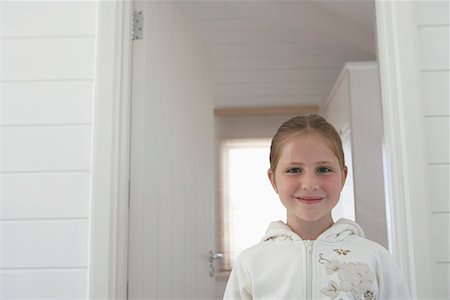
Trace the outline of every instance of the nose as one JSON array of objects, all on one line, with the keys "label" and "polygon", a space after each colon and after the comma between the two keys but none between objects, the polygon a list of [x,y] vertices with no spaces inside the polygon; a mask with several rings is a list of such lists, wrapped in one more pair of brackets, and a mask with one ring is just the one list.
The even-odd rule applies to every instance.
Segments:
[{"label": "nose", "polygon": [[306,173],[302,176],[301,181],[301,189],[307,191],[319,190],[319,180],[316,174],[312,173]]}]

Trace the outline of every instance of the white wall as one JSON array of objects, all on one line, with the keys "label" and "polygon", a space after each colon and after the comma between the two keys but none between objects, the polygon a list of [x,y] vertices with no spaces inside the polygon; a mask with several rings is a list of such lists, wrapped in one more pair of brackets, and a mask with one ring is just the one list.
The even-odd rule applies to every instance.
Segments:
[{"label": "white wall", "polygon": [[392,226],[390,239],[393,243],[394,256],[412,292],[412,299],[449,299],[449,215],[449,168],[450,164],[449,141],[450,130],[449,94],[449,1],[380,1],[376,0],[377,24],[386,149],[386,161],[390,176],[387,181],[387,189],[390,199],[391,222]]},{"label": "white wall", "polygon": [[91,123],[97,5],[95,1],[87,2],[2,2],[0,6],[1,62],[0,167],[0,299],[11,299],[27,297],[67,299],[72,298],[86,298],[87,293],[90,181]]},{"label": "white wall", "polygon": [[425,1],[415,3],[419,49],[419,63],[423,103],[423,113],[425,129],[427,171],[424,175],[428,185],[428,198],[423,200],[431,202],[431,212],[425,212],[431,214],[431,232],[432,256],[429,260],[432,265],[434,290],[439,299],[450,299],[449,277],[450,269],[450,195],[449,191],[450,181],[450,105],[449,87],[450,83],[449,44],[450,35],[449,6],[449,1]]}]

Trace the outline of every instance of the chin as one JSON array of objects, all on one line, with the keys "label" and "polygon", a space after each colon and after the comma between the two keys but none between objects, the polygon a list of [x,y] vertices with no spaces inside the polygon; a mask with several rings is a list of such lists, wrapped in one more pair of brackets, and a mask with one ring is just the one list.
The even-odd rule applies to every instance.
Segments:
[{"label": "chin", "polygon": [[302,214],[295,214],[295,217],[305,222],[315,222],[321,220],[326,217],[326,215],[322,215]]}]

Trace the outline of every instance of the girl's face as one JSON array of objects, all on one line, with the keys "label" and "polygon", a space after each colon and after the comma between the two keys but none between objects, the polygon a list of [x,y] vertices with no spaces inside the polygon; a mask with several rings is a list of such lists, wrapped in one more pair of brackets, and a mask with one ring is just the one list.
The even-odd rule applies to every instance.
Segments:
[{"label": "girl's face", "polygon": [[324,218],[331,218],[331,211],[337,204],[347,174],[346,170],[342,171],[338,160],[322,136],[316,133],[311,133],[294,137],[283,146],[275,173],[269,170],[269,178],[282,203],[287,208],[287,217],[288,223],[295,220],[312,222],[320,220]]}]

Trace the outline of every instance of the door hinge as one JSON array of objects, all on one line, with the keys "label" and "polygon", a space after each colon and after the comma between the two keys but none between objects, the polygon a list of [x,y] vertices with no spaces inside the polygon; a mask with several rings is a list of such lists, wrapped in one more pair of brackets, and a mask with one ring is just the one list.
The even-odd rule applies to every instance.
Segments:
[{"label": "door hinge", "polygon": [[138,40],[143,39],[143,32],[144,18],[143,11],[134,11],[133,13],[132,28],[131,39],[134,40]]}]

